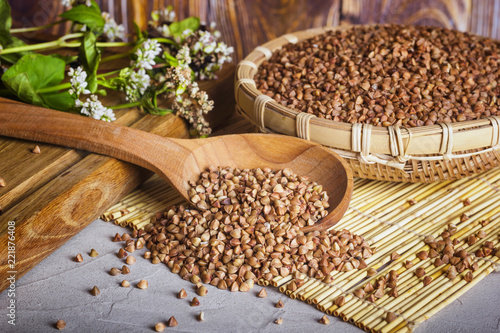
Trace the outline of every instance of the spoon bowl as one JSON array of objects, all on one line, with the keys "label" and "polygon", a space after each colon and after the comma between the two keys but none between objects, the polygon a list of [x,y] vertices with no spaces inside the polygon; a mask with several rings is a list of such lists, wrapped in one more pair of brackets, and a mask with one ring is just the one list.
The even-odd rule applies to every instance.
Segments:
[{"label": "spoon bowl", "polygon": [[314,225],[301,228],[305,232],[328,229],[339,221],[348,207],[352,192],[353,182],[352,173],[346,162],[332,150],[315,143],[289,136],[266,134],[240,134],[220,136],[201,139],[185,139],[167,138],[131,128],[57,111],[37,107],[0,98],[0,135],[66,146],[114,157],[146,168],[153,171],[162,177],[188,201],[189,180],[196,181],[201,173],[211,166],[231,167],[243,169],[264,168],[278,169],[291,168],[297,175],[308,176],[310,180],[318,182],[329,195],[329,214]]}]

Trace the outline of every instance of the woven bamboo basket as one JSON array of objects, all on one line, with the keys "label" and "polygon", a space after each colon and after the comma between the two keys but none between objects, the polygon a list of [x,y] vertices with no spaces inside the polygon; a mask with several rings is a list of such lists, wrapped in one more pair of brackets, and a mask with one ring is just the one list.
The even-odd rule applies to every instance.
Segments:
[{"label": "woven bamboo basket", "polygon": [[357,177],[400,182],[432,182],[458,179],[488,170],[500,165],[500,117],[494,116],[478,120],[409,128],[393,126],[387,127],[377,127],[367,124],[352,124],[319,118],[313,115],[283,106],[270,97],[259,92],[253,79],[260,64],[271,57],[273,52],[288,43],[294,43],[331,30],[352,28],[344,26],[312,29],[284,35],[255,48],[245,59],[238,64],[235,81],[235,95],[237,103],[237,110],[251,120],[263,132],[274,132],[314,141],[330,147],[346,159]]}]

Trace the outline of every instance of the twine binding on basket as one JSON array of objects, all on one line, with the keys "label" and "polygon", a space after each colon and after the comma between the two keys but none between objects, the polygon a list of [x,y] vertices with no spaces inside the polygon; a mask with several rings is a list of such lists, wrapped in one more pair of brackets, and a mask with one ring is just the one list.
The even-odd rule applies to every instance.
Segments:
[{"label": "twine binding on basket", "polygon": [[394,156],[379,154],[370,154],[371,136],[373,126],[369,124],[356,123],[352,125],[351,137],[352,143],[351,141],[352,152],[357,153],[354,157],[352,154],[347,154],[343,151],[336,151],[344,157],[351,158],[357,158],[361,163],[368,164],[373,164],[377,163],[393,167],[398,169],[403,170],[408,159],[399,128],[399,126],[389,130],[389,135],[394,137],[390,142],[391,152]]},{"label": "twine binding on basket", "polygon": [[264,123],[265,107],[266,103],[271,102],[269,101],[274,101],[272,98],[266,95],[263,94],[258,96],[255,100],[254,109],[254,120],[258,126],[260,131],[263,132],[268,132],[266,128]]},{"label": "twine binding on basket", "polygon": [[236,94],[235,95],[236,102],[238,105],[239,101],[239,89],[241,85],[246,83],[251,84],[255,86],[256,84],[254,80],[252,79],[246,78],[242,78],[238,80],[237,79],[235,86],[235,90]]},{"label": "twine binding on basket", "polygon": [[442,128],[443,132],[442,131],[442,136],[441,147],[439,153],[443,156],[444,160],[448,161],[451,160],[452,156],[453,156],[452,152],[453,146],[453,128],[447,123],[441,123],[439,124]]},{"label": "twine binding on basket", "polygon": [[311,118],[315,118],[316,116],[312,114],[302,112],[296,115],[296,127],[297,135],[298,137],[303,139],[310,140],[310,122]]},{"label": "twine binding on basket", "polygon": [[298,38],[294,35],[292,34],[286,34],[282,36],[284,38],[290,43],[294,44],[298,42]]},{"label": "twine binding on basket", "polygon": [[338,153],[343,157],[352,159],[357,158],[361,163],[368,164],[378,163],[402,170],[410,159],[422,161],[437,161],[441,160],[448,161],[452,159],[468,157],[500,149],[500,117],[496,116],[486,118],[490,121],[492,128],[492,136],[491,147],[474,152],[458,154],[453,154],[454,141],[453,136],[453,125],[446,123],[439,123],[442,129],[442,133],[440,149],[438,156],[419,156],[407,155],[406,151],[412,138],[411,131],[405,128],[409,138],[406,146],[402,140],[401,127],[397,126],[388,126],[390,150],[392,156],[380,154],[370,154],[370,139],[373,125],[356,123],[352,125],[351,140],[352,138],[352,151],[359,154],[354,155],[351,153],[334,149]]},{"label": "twine binding on basket", "polygon": [[247,60],[243,60],[237,65],[240,66],[246,66],[250,67],[255,70],[259,69],[258,68],[258,67],[254,62]]},{"label": "twine binding on basket", "polygon": [[253,50],[261,52],[261,53],[265,56],[266,60],[270,59],[272,55],[272,52],[267,48],[262,46],[258,46]]}]

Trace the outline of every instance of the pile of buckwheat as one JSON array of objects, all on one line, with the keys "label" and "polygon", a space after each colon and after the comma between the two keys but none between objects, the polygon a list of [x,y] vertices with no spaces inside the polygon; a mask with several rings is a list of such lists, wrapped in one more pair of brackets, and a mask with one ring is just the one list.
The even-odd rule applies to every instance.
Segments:
[{"label": "pile of buckwheat", "polygon": [[285,45],[260,65],[255,80],[259,90],[283,105],[327,119],[352,123],[364,123],[380,126],[396,125],[410,127],[472,120],[500,114],[500,42],[463,32],[440,28],[393,25],[376,25],[336,31],[331,31],[297,43]]},{"label": "pile of buckwheat", "polygon": [[269,281],[278,276],[286,277],[292,273],[295,278],[304,273],[311,277],[324,278],[331,282],[329,274],[334,270],[348,271],[367,267],[364,260],[374,253],[363,238],[346,230],[336,231],[303,233],[300,228],[315,223],[327,214],[328,198],[321,185],[295,174],[289,169],[274,171],[267,169],[242,170],[229,168],[212,167],[201,175],[198,181],[190,183],[189,195],[193,205],[189,207],[181,205],[155,217],[140,235],[149,250],[145,255],[155,263],[164,262],[173,272],[194,283],[209,283],[219,288],[234,291],[248,291],[260,278]]}]

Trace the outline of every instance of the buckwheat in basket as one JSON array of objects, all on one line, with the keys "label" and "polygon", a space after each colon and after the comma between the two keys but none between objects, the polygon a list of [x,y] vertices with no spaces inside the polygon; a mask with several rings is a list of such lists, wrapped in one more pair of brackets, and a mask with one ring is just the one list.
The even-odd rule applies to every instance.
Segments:
[{"label": "buckwheat in basket", "polygon": [[[431,38],[426,42],[422,39],[411,42],[392,43],[389,50],[375,46],[365,59],[354,53],[345,52],[334,35],[331,40],[334,45],[326,46],[330,49],[343,50],[333,59],[347,64],[345,68],[328,68],[332,53],[317,50],[318,46],[312,42],[297,58],[304,57],[309,52],[315,52],[317,59],[324,57],[325,66],[319,66],[325,78],[327,73],[335,84],[336,75],[343,75],[347,83],[321,91],[326,82],[309,84],[299,93],[293,89],[293,82],[303,84],[308,81],[302,75],[286,77],[287,87],[283,85],[284,75],[276,74],[270,83],[274,85],[275,91],[264,94],[259,90],[259,83],[254,80],[264,61],[272,60],[273,53],[288,44],[296,44],[328,32],[341,34],[346,39],[357,29],[385,29],[386,33],[394,28],[406,33],[405,27],[395,26],[360,26],[312,29],[282,36],[256,48],[238,65],[235,86],[235,91],[238,111],[246,116],[264,132],[273,132],[295,136],[320,143],[333,149],[348,161],[356,176],[364,178],[403,182],[432,182],[458,179],[493,168],[500,165],[500,51],[500,43],[493,40],[445,29],[435,29],[439,33],[454,38],[462,36],[468,42],[454,41],[456,47],[439,49],[434,44],[437,39],[433,28],[423,28]],[[313,96],[327,96],[324,101],[338,92],[348,88],[354,89],[354,97],[344,110],[331,112],[329,108],[315,102]],[[373,61],[375,67],[377,57],[400,57],[401,61],[393,62],[399,70],[374,69],[372,73],[360,73],[360,80],[350,74],[361,68],[360,63]],[[381,94],[396,101],[406,98],[407,109],[388,108],[386,104],[378,106],[380,98],[372,98],[374,94]],[[280,66],[296,74],[300,66],[307,67],[306,61],[318,61],[282,58]],[[370,121],[353,122],[353,117],[362,120],[370,116],[370,111],[374,108],[384,115],[380,118],[372,112]],[[435,110],[433,115],[418,119],[419,109]],[[420,53],[418,59],[409,59],[418,48],[425,48],[427,55]],[[462,50],[470,52],[458,56],[456,61],[448,62],[446,57],[456,55]],[[474,50],[482,46],[484,54],[480,57]],[[376,78],[384,72],[386,81]],[[427,78],[433,82],[419,82],[422,77]],[[334,121],[335,117],[345,117],[344,121]],[[377,44],[377,33],[370,35]],[[387,91],[383,93],[384,83],[389,84]],[[304,101],[307,91],[313,95]],[[406,114],[408,118],[403,120],[400,114]],[[441,102],[445,106],[441,109],[437,107]],[[314,112],[314,108],[325,112]],[[483,63],[485,68],[476,67]],[[422,62],[421,69],[415,69]],[[293,91],[293,98],[287,99]],[[407,85],[401,90],[400,85]],[[333,104],[324,102],[329,107]],[[298,110],[300,106],[304,112]]]}]

